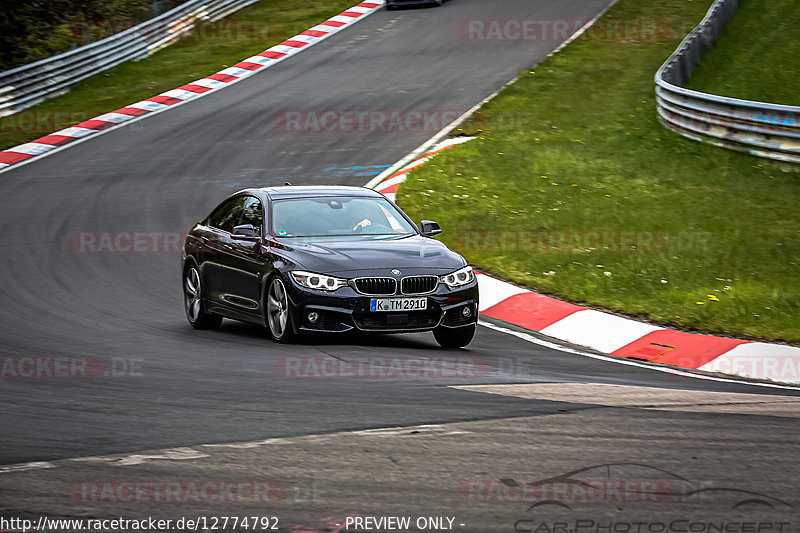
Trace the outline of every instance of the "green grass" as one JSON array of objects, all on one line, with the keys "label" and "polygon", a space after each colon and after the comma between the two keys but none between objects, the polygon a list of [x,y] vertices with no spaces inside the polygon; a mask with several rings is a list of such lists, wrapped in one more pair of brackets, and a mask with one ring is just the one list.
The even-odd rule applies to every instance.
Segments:
[{"label": "green grass", "polygon": [[795,0],[771,0],[767,2],[756,0],[743,0],[735,15],[726,25],[716,46],[705,54],[688,85],[692,89],[730,97],[791,105],[800,105],[800,67],[797,57],[800,52],[797,29],[800,25],[800,3]]},{"label": "green grass", "polygon": [[219,71],[309,28],[357,3],[353,0],[308,0],[301,2],[289,0],[263,0],[217,23],[204,25],[178,42],[140,61],[127,63],[92,77],[74,86],[67,94],[55,98],[11,116],[0,118],[0,150],[38,138],[51,132],[147,98]]},{"label": "green grass", "polygon": [[[800,339],[800,172],[736,152],[689,141],[662,128],[655,117],[653,74],[678,45],[682,34],[701,20],[711,1],[661,0],[621,0],[605,16],[611,19],[657,19],[669,22],[676,31],[671,37],[657,42],[581,39],[537,66],[491,101],[458,133],[477,134],[480,138],[448,150],[411,174],[399,191],[398,203],[416,219],[427,218],[439,221],[444,229],[443,240],[484,271],[558,297],[643,318],[681,329],[796,342]],[[575,232],[638,231],[644,239],[625,243],[623,251],[610,250],[595,240],[572,242]],[[522,232],[522,239],[535,242],[543,235],[543,246],[521,243],[520,236],[501,232]],[[558,245],[559,233],[568,242]]]}]

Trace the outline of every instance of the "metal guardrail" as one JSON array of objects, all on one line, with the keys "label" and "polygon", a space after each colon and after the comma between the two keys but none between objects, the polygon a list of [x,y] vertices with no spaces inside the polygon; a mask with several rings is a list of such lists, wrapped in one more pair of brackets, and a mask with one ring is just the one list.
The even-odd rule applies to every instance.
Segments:
[{"label": "metal guardrail", "polygon": [[0,116],[9,115],[36,104],[50,97],[66,92],[70,86],[91,76],[127,61],[142,58],[178,40],[184,34],[193,30],[197,21],[214,22],[259,0],[190,0],[185,3],[152,19],[104,39],[49,58],[25,65],[0,73]]},{"label": "metal guardrail", "polygon": [[730,149],[747,152],[753,155],[787,162],[800,163],[800,107],[767,103],[724,97],[687,89],[683,87],[690,78],[705,51],[716,43],[724,26],[734,14],[741,0],[717,0],[711,7],[702,22],[686,37],[678,48],[655,75],[658,119],[667,128],[691,139]]}]

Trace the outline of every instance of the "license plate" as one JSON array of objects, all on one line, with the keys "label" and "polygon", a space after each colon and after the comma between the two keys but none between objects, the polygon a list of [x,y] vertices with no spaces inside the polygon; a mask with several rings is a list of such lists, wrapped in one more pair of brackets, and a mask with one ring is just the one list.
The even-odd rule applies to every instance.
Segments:
[{"label": "license plate", "polygon": [[370,310],[374,312],[410,311],[427,309],[427,298],[397,298],[393,299],[370,299]]}]

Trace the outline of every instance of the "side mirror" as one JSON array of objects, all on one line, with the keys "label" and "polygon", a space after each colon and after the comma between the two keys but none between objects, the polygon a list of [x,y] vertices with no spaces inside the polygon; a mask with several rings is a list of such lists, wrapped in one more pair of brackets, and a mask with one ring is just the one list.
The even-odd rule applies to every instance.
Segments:
[{"label": "side mirror", "polygon": [[234,227],[231,233],[231,239],[251,242],[255,242],[257,240],[256,235],[256,231],[253,225],[249,224]]},{"label": "side mirror", "polygon": [[442,230],[437,222],[426,220],[422,220],[420,224],[421,228],[421,233],[425,236],[433,236],[441,234]]}]

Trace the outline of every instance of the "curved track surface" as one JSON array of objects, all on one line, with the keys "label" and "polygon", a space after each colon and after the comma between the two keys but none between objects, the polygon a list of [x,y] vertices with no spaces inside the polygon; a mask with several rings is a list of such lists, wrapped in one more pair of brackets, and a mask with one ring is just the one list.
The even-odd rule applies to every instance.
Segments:
[{"label": "curved track surface", "polygon": [[136,360],[136,374],[98,379],[1,379],[0,464],[376,427],[475,420],[547,414],[563,410],[564,402],[485,394],[446,387],[453,384],[585,382],[775,394],[782,392],[750,386],[695,380],[550,350],[484,327],[460,357],[480,358],[485,370],[480,377],[436,379],[284,379],[274,368],[280,357],[304,355],[338,358],[405,356],[430,359],[442,356],[431,335],[387,336],[374,339],[350,338],[281,347],[266,339],[259,329],[226,321],[218,332],[191,331],[182,313],[178,253],[77,253],[68,246],[68,235],[82,231],[184,232],[227,194],[244,187],[292,183],[334,183],[360,185],[430,137],[431,131],[374,133],[368,132],[302,133],[276,131],[273,115],[288,110],[464,111],[557,46],[555,42],[466,42],[455,31],[460,20],[494,18],[589,19],[606,6],[608,0],[451,0],[443,8],[383,11],[264,73],[196,101],[108,133],[0,176],[0,277],[2,281],[0,315],[0,356],[93,356],[107,362]]}]

